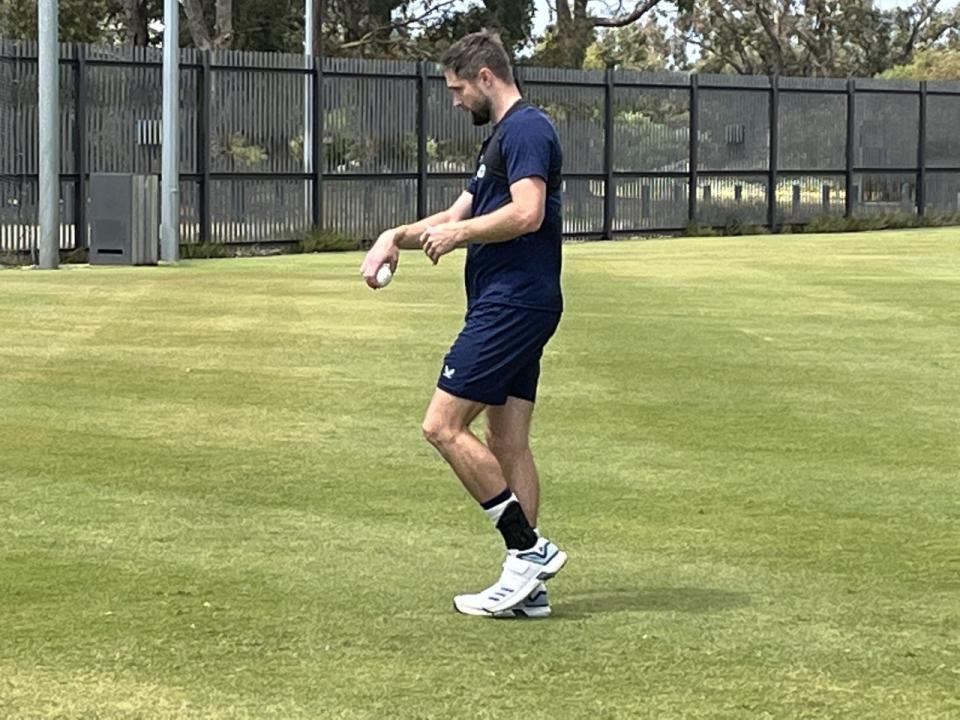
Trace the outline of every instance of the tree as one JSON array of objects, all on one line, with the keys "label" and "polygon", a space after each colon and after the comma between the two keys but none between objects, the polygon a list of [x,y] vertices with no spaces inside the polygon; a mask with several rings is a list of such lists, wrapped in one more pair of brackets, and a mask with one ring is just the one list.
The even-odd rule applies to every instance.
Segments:
[{"label": "tree", "polygon": [[[188,29],[195,47],[202,50],[230,48],[233,41],[233,0],[215,0],[213,12],[205,11],[204,4],[199,0],[181,0],[186,17]],[[206,17],[210,14],[214,14],[214,24],[211,34]]]},{"label": "tree", "polygon": [[[63,42],[99,42],[115,39],[115,30],[121,23],[124,9],[121,0],[59,0],[59,39]],[[0,0],[0,37],[37,39],[37,19],[38,13],[37,0]]]},{"label": "tree", "polygon": [[463,10],[459,10],[446,14],[443,19],[428,29],[421,44],[423,51],[428,54],[438,54],[438,50],[448,46],[464,35],[487,28],[498,32],[506,48],[515,55],[532,40],[532,27],[535,8],[535,0],[484,0],[483,5],[473,5]]},{"label": "tree", "polygon": [[434,57],[462,35],[485,28],[497,29],[508,49],[516,51],[531,40],[535,0],[478,0],[464,8],[462,0],[323,0],[323,38],[326,55],[370,57]]},{"label": "tree", "polygon": [[162,0],[122,0],[121,24],[118,35],[118,41],[137,46],[146,46],[151,44],[159,35],[155,32],[151,35],[151,24],[162,19],[164,10]]},{"label": "tree", "polygon": [[[457,16],[464,16],[458,27],[489,25],[501,28],[509,42],[525,43],[530,35],[534,0],[484,0],[484,5],[461,9],[462,0],[313,0],[318,24],[323,17],[322,30],[316,33],[315,55],[322,49],[328,55],[379,57],[423,57],[435,54],[437,46],[429,31]],[[181,0],[181,44],[203,49],[226,48],[293,53],[301,53],[304,31],[304,0]],[[136,45],[155,43],[160,38],[149,28],[163,18],[163,0],[60,0],[60,38],[65,41],[96,42],[124,42]],[[0,0],[0,37],[36,38],[37,0]]]},{"label": "tree", "polygon": [[640,21],[623,27],[606,29],[600,32],[598,39],[587,48],[583,65],[585,69],[601,69],[612,67],[646,71],[677,69],[674,59],[676,55],[676,34],[671,32],[669,19],[661,13],[652,12]]},{"label": "tree", "polygon": [[145,46],[149,44],[149,25],[148,4],[147,0],[124,0],[126,34],[128,43],[137,46]]},{"label": "tree", "polygon": [[[543,41],[537,49],[535,61],[542,65],[579,68],[584,64],[587,49],[595,41],[597,28],[624,28],[637,23],[659,6],[667,4],[664,0],[639,0],[628,9],[621,0],[618,8],[614,11],[607,10],[597,13],[590,11],[590,0],[571,0],[560,0],[556,0],[556,23],[549,28]],[[681,13],[689,12],[693,4],[693,0],[671,0]]]},{"label": "tree", "polygon": [[915,52],[938,44],[955,32],[960,22],[960,9],[940,10],[943,0],[916,0],[910,7],[884,11],[877,8],[872,0],[701,0],[691,12],[678,18],[677,27],[684,41],[679,48],[696,47],[699,52],[698,69],[709,72],[735,72],[741,74],[780,74],[804,76],[873,76],[897,64],[908,63]]},{"label": "tree", "polygon": [[894,79],[929,80],[960,80],[960,49],[929,49],[917,52],[910,64],[897,66],[885,72],[882,77]]}]

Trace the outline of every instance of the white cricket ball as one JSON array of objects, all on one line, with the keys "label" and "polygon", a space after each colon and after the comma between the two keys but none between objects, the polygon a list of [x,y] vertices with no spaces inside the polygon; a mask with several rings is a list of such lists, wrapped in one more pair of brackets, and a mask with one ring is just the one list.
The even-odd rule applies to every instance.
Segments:
[{"label": "white cricket ball", "polygon": [[393,274],[388,264],[383,264],[377,272],[376,281],[379,288],[384,288],[392,281]]}]

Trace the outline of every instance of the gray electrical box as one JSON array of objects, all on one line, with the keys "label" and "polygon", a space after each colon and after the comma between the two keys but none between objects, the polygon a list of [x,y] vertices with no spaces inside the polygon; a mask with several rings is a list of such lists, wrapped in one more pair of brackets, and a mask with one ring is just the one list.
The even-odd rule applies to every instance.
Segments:
[{"label": "gray electrical box", "polygon": [[159,185],[157,175],[103,174],[90,175],[88,212],[89,230],[89,263],[94,264],[137,265],[155,265],[158,261],[159,229]]}]

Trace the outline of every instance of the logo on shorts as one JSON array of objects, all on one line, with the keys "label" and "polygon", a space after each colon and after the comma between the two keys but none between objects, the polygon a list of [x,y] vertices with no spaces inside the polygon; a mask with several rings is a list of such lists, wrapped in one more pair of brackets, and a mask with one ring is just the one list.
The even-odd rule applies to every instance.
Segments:
[{"label": "logo on shorts", "polygon": [[456,372],[456,369],[445,365],[443,370],[443,374],[444,378],[448,379],[452,379]]}]

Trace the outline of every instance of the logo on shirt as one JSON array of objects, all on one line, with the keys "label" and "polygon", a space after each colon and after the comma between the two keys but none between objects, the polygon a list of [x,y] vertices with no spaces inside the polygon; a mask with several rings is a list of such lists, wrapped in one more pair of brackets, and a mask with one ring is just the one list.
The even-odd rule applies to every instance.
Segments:
[{"label": "logo on shirt", "polygon": [[456,370],[455,368],[450,368],[449,366],[445,365],[443,370],[443,374],[444,378],[448,379],[452,379],[454,377]]},{"label": "logo on shirt", "polygon": [[477,179],[484,179],[486,172],[486,164],[481,164],[478,169],[476,175]]}]

